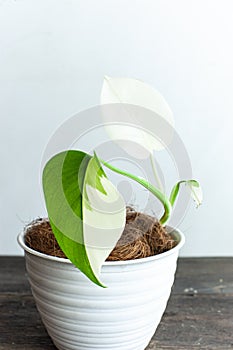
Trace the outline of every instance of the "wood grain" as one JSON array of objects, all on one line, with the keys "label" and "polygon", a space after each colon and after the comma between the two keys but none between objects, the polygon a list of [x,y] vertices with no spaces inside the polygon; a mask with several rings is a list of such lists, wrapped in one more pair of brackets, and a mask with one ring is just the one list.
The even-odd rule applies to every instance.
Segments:
[{"label": "wood grain", "polygon": [[[179,260],[176,279],[166,311],[158,328],[147,350],[192,350],[196,349],[221,350],[233,349],[233,258],[183,258]],[[36,309],[27,279],[24,264],[24,257],[0,257],[0,350],[56,350],[42,324]]]}]

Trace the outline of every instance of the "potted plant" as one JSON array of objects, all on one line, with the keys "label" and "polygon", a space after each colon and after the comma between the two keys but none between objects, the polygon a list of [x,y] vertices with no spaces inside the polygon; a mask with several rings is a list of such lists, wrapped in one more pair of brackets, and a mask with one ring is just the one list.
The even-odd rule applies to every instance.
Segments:
[{"label": "potted plant", "polygon": [[[170,228],[170,233],[167,224],[182,183],[188,185],[196,202],[200,204],[201,191],[198,182],[192,179],[179,181],[173,188],[169,197],[160,189],[150,184],[147,180],[120,169],[100,158],[96,152],[89,154],[80,150],[66,150],[53,156],[46,164],[43,171],[43,188],[48,215],[48,219],[40,219],[30,223],[18,237],[18,241],[25,252],[27,269],[34,299],[44,324],[56,347],[61,350],[86,350],[101,349],[142,350],[146,348],[158,325],[165,309],[173,283],[178,253],[184,242],[184,236],[179,230]],[[152,193],[161,203],[165,211],[159,220],[145,214],[139,213],[126,205],[122,196],[105,174],[104,168],[132,179]],[[35,249],[34,244],[40,239],[40,245],[52,246],[52,252],[46,254],[42,249]]]}]

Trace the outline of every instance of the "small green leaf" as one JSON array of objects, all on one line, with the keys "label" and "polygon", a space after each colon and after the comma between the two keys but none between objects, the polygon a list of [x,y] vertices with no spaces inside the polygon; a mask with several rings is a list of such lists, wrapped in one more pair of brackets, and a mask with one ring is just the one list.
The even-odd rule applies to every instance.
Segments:
[{"label": "small green leaf", "polygon": [[202,202],[203,197],[202,192],[202,190],[199,183],[195,180],[191,179],[193,180],[183,180],[178,182],[173,188],[170,195],[170,202],[173,207],[180,189],[180,185],[183,183],[190,188],[191,192],[191,196],[195,202],[197,206],[198,207]]},{"label": "small green leaf", "polygon": [[[46,204],[49,218],[52,229],[60,247],[73,264],[83,272],[90,280],[99,285],[103,286],[99,279],[99,274],[102,264],[116,244],[123,230],[125,223],[125,207],[123,199],[108,179],[100,166],[97,158],[80,151],[66,151],[58,154],[49,160],[44,169],[43,174],[43,186]],[[116,226],[115,236],[110,240],[108,238],[112,232],[110,228],[104,224],[109,220],[109,212],[111,212],[111,218],[115,220]],[[118,202],[118,211],[115,210],[115,196],[120,198]],[[107,209],[103,213],[103,202],[108,204]],[[100,221],[102,224],[101,228],[99,225]],[[98,199],[102,198],[102,202]]]}]

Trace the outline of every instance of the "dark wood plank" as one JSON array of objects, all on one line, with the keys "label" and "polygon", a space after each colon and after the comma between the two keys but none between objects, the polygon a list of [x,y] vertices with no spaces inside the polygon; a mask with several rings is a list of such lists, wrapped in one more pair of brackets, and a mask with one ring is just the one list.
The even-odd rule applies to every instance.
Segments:
[{"label": "dark wood plank", "polygon": [[[233,258],[184,258],[179,260],[176,280],[168,306],[156,333],[147,349],[148,350],[195,350],[199,349],[216,350],[222,350],[233,349],[233,276]],[[34,303],[27,280],[24,264],[24,259],[20,257],[0,257],[0,350],[56,350],[42,324]]]},{"label": "dark wood plank", "polygon": [[178,266],[177,270],[175,283],[173,289],[173,293],[178,294],[193,294],[193,290],[197,290],[197,293],[211,294],[215,293],[219,294],[224,293],[233,293],[233,258],[180,258],[178,261]]},{"label": "dark wood plank", "polygon": [[15,349],[26,350],[37,350],[41,349],[46,350],[56,350],[56,347],[52,343],[41,321],[38,313],[36,309],[32,295],[5,295],[0,297],[0,350],[11,350]]},{"label": "dark wood plank", "polygon": [[[173,294],[192,294],[192,288],[198,292],[207,294],[214,293],[233,293],[233,258],[179,258],[175,283],[173,289]],[[6,257],[2,256],[0,259],[0,293],[28,293],[29,287],[26,275],[24,257]]]},{"label": "dark wood plank", "polygon": [[6,293],[9,294],[28,294],[30,291],[30,287],[27,278],[25,267],[25,262],[24,257],[6,256],[0,256],[0,294]]},{"label": "dark wood plank", "polygon": [[168,304],[166,312],[148,349],[154,350],[171,349],[183,350],[196,349],[222,350],[233,349],[233,295],[208,295],[199,294],[194,296],[185,296],[181,298],[177,295],[172,295]]},{"label": "dark wood plank", "polygon": [[[148,350],[177,349],[214,349],[233,349],[233,345],[232,330],[233,326],[232,322],[233,296],[215,295],[198,295],[193,297],[187,296],[181,299],[178,295],[172,295],[165,314],[157,331],[153,338]],[[32,297],[23,295],[23,296],[0,297],[0,350],[17,349],[34,349],[55,350],[55,349],[41,322]]]}]

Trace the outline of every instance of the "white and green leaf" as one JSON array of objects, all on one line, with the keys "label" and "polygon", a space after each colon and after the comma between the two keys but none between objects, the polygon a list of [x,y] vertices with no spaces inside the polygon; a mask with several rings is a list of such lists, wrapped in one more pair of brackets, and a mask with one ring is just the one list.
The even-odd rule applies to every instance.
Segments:
[{"label": "white and green leaf", "polygon": [[[99,276],[101,266],[115,246],[121,235],[125,225],[126,216],[125,203],[123,198],[113,184],[109,181],[104,172],[96,155],[89,162],[84,180],[83,203],[83,220],[84,224],[83,228],[84,236],[84,242],[88,259],[96,276]],[[92,182],[95,177],[97,181]]]},{"label": "white and green leaf", "polygon": [[101,266],[115,246],[123,231],[125,224],[125,204],[121,195],[107,178],[96,155],[92,156],[80,151],[66,151],[58,154],[49,160],[44,169],[43,174],[43,186],[47,210],[52,229],[60,247],[69,260],[92,281],[98,285],[103,286],[100,280],[100,274]]}]

